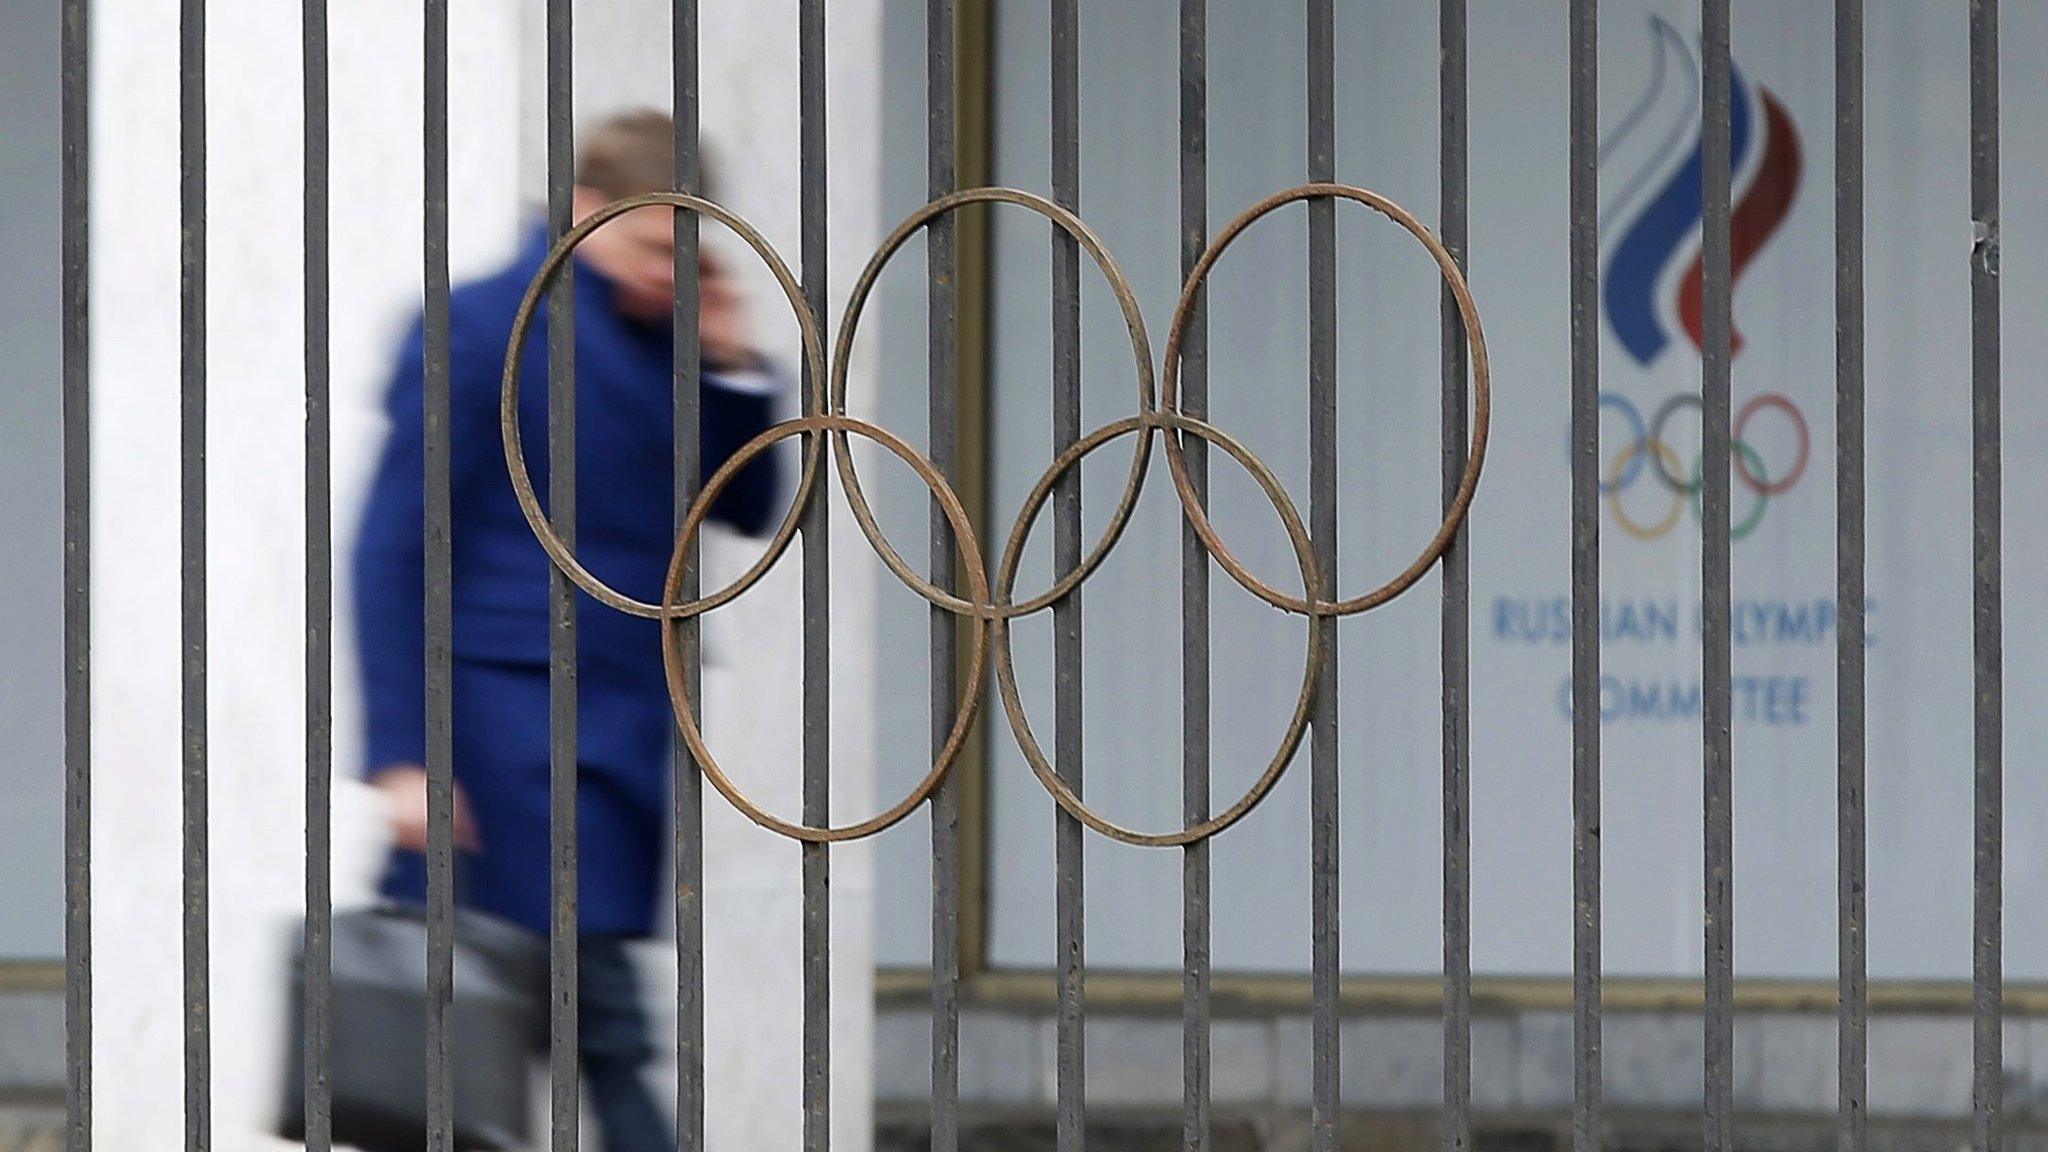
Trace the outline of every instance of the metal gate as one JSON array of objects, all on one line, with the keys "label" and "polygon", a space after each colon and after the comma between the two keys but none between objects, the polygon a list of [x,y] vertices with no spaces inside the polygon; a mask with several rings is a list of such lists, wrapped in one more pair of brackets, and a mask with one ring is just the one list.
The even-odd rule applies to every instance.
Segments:
[{"label": "metal gate", "polygon": [[[748,224],[699,195],[697,0],[675,0],[676,192],[615,204],[611,213],[650,203],[677,207],[677,557],[661,604],[636,603],[606,587],[575,562],[573,511],[547,519],[522,463],[508,355],[504,428],[515,487],[557,569],[553,581],[553,1148],[577,1147],[574,591],[663,622],[664,656],[684,747],[675,766],[682,1147],[704,1147],[702,813],[707,778],[725,799],[762,825],[803,843],[803,1080],[806,1149],[827,1147],[830,845],[878,832],[929,803],[932,818],[932,1148],[959,1147],[961,841],[955,780],[950,774],[993,674],[1008,723],[1059,812],[1058,1148],[1076,1152],[1085,1142],[1082,842],[1090,832],[1184,857],[1184,1146],[1209,1147],[1211,976],[1208,839],[1245,816],[1288,765],[1304,739],[1312,778],[1313,1147],[1338,1148],[1337,618],[1372,609],[1442,563],[1444,1149],[1472,1144],[1467,557],[1461,526],[1480,474],[1488,421],[1486,346],[1462,274],[1467,249],[1466,0],[1440,0],[1441,201],[1433,234],[1409,210],[1335,181],[1335,0],[1309,0],[1306,183],[1278,192],[1211,235],[1207,197],[1205,0],[1180,0],[1180,188],[1183,290],[1156,361],[1144,318],[1114,261],[1080,215],[1079,0],[1052,0],[1052,195],[959,186],[954,0],[928,0],[929,202],[887,239],[854,291],[834,349],[822,329],[825,308],[825,0],[801,0],[802,246],[798,274]],[[919,786],[877,817],[828,828],[830,696],[825,643],[831,573],[822,547],[804,549],[804,810],[796,820],[758,809],[721,771],[698,733],[696,618],[741,594],[798,537],[823,541],[827,510],[820,489],[830,455],[860,525],[894,574],[931,603],[932,767]],[[1335,210],[1350,199],[1390,217],[1429,249],[1442,271],[1442,528],[1403,574],[1361,594],[1337,573]],[[1113,547],[1142,486],[1156,437],[1185,513],[1182,588],[1186,721],[1182,828],[1140,833],[1108,821],[1083,801],[1080,750],[1080,588]],[[2001,759],[1999,164],[1997,0],[1970,0],[1973,474],[1974,494],[1974,1148],[2001,1146]],[[1733,869],[1730,632],[1730,0],[1704,0],[1704,1148],[1733,1149]],[[1596,0],[1569,0],[1575,1152],[1602,1146]],[[699,490],[696,248],[700,215],[736,230],[777,271],[805,333],[804,412],[742,451],[741,460],[801,437],[804,467],[797,497],[768,554],[745,578],[707,596],[693,564],[703,511],[739,461]],[[1835,7],[1840,1148],[1866,1146],[1864,879],[1863,4],[1837,0]],[[960,374],[957,210],[1000,201],[1039,213],[1054,227],[1054,441],[1059,449],[998,556],[983,554],[955,488]],[[88,0],[63,0],[67,1007],[69,1148],[92,1145]],[[182,560],[185,1148],[210,1146],[205,498],[206,272],[205,0],[182,0]],[[308,995],[305,1006],[308,1147],[328,1147],[331,504],[328,467],[327,0],[304,0]],[[449,445],[448,0],[425,0],[428,764],[431,784],[429,1146],[451,1152],[452,778]],[[1255,454],[1208,422],[1203,280],[1221,251],[1252,221],[1289,202],[1307,203],[1310,503],[1305,516]],[[1209,635],[1211,564],[1271,605],[1304,618],[1310,632],[1302,694],[1282,747],[1249,793],[1218,805],[1209,791]],[[868,290],[891,254],[920,231],[929,233],[930,456],[845,411],[845,359]],[[1142,389],[1140,411],[1085,433],[1080,423],[1079,286],[1084,252],[1106,274],[1126,318]],[[1300,595],[1261,584],[1228,552],[1203,511],[1213,444],[1264,487],[1292,540],[1305,588]],[[853,437],[879,442],[932,489],[932,553],[921,565],[884,540],[853,471]],[[571,228],[570,0],[547,0],[551,271],[600,219]],[[1050,753],[1024,716],[1008,654],[1008,624],[1050,611],[1059,679]],[[1108,530],[1083,540],[1077,464],[1116,439],[1134,444],[1130,478]],[[573,367],[567,355],[550,359],[550,507],[573,510]],[[1014,590],[1024,538],[1049,503],[1060,579],[1021,599]],[[515,348],[545,291],[557,291],[548,335],[564,348],[571,322],[565,293],[537,283],[522,309]]]}]

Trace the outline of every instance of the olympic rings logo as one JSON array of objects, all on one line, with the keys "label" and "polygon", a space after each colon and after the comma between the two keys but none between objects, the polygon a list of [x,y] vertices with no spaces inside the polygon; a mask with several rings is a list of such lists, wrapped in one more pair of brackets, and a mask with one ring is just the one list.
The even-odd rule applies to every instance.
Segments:
[{"label": "olympic rings logo", "polygon": [[[763,828],[811,844],[872,836],[907,817],[935,792],[966,744],[991,663],[1012,734],[1039,781],[1060,807],[1100,834],[1133,845],[1167,847],[1202,842],[1248,815],[1286,771],[1308,727],[1323,650],[1324,621],[1380,607],[1411,587],[1438,561],[1460,529],[1478,484],[1489,428],[1489,366],[1476,306],[1451,252],[1414,216],[1376,193],[1346,185],[1316,182],[1276,193],[1246,210],[1213,239],[1183,286],[1165,347],[1155,400],[1153,355],[1134,291],[1098,236],[1071,211],[1035,194],[1007,188],[971,188],[932,201],[911,214],[878,248],[852,290],[830,358],[799,281],[758,229],[713,201],[680,193],[655,193],[615,201],[573,228],[552,248],[523,298],[510,335],[502,378],[500,428],[510,479],[527,522],[555,567],[592,598],[617,611],[661,622],[664,671],[680,735],[703,774],[731,805]],[[1320,570],[1304,516],[1269,467],[1228,433],[1181,409],[1178,392],[1181,351],[1208,275],[1227,247],[1257,220],[1290,203],[1337,198],[1365,205],[1402,227],[1429,251],[1453,297],[1471,354],[1472,434],[1460,480],[1437,531],[1407,568],[1372,591],[1340,601]],[[702,485],[679,530],[660,603],[641,602],[611,588],[581,564],[540,505],[526,466],[518,419],[520,355],[539,304],[578,244],[618,215],[651,205],[700,214],[730,229],[760,257],[781,286],[800,330],[809,387],[802,417],[777,424],[739,449]],[[1058,604],[1082,585],[1114,549],[1138,502],[1156,436],[1184,515],[1216,563],[1246,590],[1275,607],[1304,618],[1308,634],[1302,689],[1280,747],[1248,790],[1222,812],[1174,831],[1147,833],[1117,825],[1087,805],[1042,750],[1025,713],[1010,646],[1010,623]],[[991,577],[965,508],[941,469],[891,431],[847,414],[847,371],[859,316],[890,257],[933,221],[972,203],[1011,204],[1038,213],[1085,250],[1108,282],[1129,329],[1137,386],[1137,412],[1081,437],[1056,457],[1027,496]],[[892,807],[859,822],[834,827],[792,822],[760,808],[730,778],[706,744],[696,713],[683,624],[745,594],[789,548],[815,495],[828,453],[859,528],[886,566],[908,588],[969,626],[973,647],[954,723],[924,778]],[[694,542],[718,496],[749,462],[794,436],[803,438],[803,467],[789,510],[759,560],[729,586],[704,596],[693,593]],[[1094,450],[1125,437],[1133,441],[1129,480],[1101,536],[1084,558],[1043,592],[1018,603],[1014,592],[1029,535],[1056,487]],[[1190,436],[1220,449],[1257,481],[1289,536],[1300,572],[1303,592],[1298,597],[1259,581],[1228,547],[1209,520],[1183,438]],[[947,520],[967,593],[918,572],[885,538],[856,475],[850,435],[872,441],[907,464],[924,482]]]},{"label": "olympic rings logo", "polygon": [[[1608,461],[1598,484],[1613,521],[1634,539],[1659,540],[1673,530],[1689,506],[1696,522],[1700,521],[1704,453],[1695,453],[1689,470],[1663,435],[1672,416],[1683,408],[1702,409],[1701,394],[1687,390],[1668,397],[1647,421],[1632,401],[1616,393],[1602,392],[1597,400],[1600,409],[1618,412],[1633,430],[1629,442]],[[1804,414],[1792,400],[1778,393],[1760,393],[1746,402],[1733,418],[1731,446],[1735,476],[1752,497],[1748,511],[1730,529],[1731,540],[1744,539],[1759,527],[1771,498],[1789,492],[1803,476],[1810,458],[1811,436]],[[1790,422],[1797,444],[1791,463],[1781,471],[1767,467],[1761,452],[1745,437],[1752,420],[1769,409]],[[1669,505],[1655,521],[1638,520],[1625,505],[1622,495],[1647,475],[1669,493]]]}]

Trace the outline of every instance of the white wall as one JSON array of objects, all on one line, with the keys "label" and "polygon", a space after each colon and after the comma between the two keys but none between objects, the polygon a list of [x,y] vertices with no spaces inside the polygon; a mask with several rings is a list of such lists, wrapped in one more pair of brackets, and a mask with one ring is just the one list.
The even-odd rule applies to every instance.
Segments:
[{"label": "white wall", "polygon": [[[260,1147],[279,1057],[283,949],[300,912],[303,870],[299,30],[292,6],[260,0],[216,0],[209,12],[209,510],[213,1057],[216,1148]],[[161,1147],[181,1110],[179,846],[177,11],[175,0],[119,0],[96,11],[94,52],[95,712],[94,892],[97,1139],[106,1147]],[[420,13],[406,0],[362,0],[332,7],[334,455],[338,555],[345,556],[359,492],[380,434],[375,398],[398,329],[417,307],[420,258]],[[757,832],[712,799],[706,825],[711,1139],[720,1148],[788,1147],[798,1140],[798,873],[795,847]],[[520,120],[536,111],[538,12],[521,0],[455,0],[451,32],[453,261],[458,280],[501,261],[523,218],[537,139]],[[722,141],[727,197],[796,261],[795,3],[705,6],[705,130]],[[713,619],[708,632],[729,662],[707,676],[712,740],[767,800],[794,812],[796,663],[794,556],[767,586]],[[833,6],[833,282],[843,288],[874,241],[874,3]],[[858,848],[834,855],[835,1145],[862,1148],[869,1137],[871,876]],[[592,13],[579,28],[583,108],[666,101],[666,3],[641,0]],[[841,562],[836,628],[835,799],[850,813],[866,810],[869,792],[866,569]],[[353,784],[335,794],[336,886],[343,899],[365,892],[381,850],[372,807]],[[357,763],[355,673],[346,618],[336,630],[337,768]],[[789,340],[762,296],[764,336],[780,350]],[[673,987],[654,947],[652,984]],[[711,565],[731,566],[731,542],[718,543]],[[850,523],[833,535],[841,546],[858,539]]]}]

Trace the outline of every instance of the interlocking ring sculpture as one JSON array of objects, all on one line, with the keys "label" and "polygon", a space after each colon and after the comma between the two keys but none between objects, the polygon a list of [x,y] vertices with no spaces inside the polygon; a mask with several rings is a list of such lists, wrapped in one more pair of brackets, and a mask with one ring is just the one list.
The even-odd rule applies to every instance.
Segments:
[{"label": "interlocking ring sculpture", "polygon": [[[854,286],[828,363],[819,328],[794,274],[757,229],[713,201],[682,193],[654,193],[615,201],[567,232],[549,253],[520,305],[507,348],[501,392],[501,432],[510,475],[521,509],[550,560],[574,584],[610,609],[661,621],[665,673],[679,731],[701,770],[726,800],[755,823],[791,839],[820,843],[860,839],[895,825],[928,799],[957,761],[977,713],[991,662],[1013,735],[1040,782],[1062,809],[1105,836],[1138,846],[1182,846],[1209,838],[1243,819],[1278,782],[1307,730],[1323,649],[1319,620],[1368,612],[1405,592],[1441,558],[1466,516],[1482,470],[1490,423],[1489,362],[1476,305],[1451,254],[1414,215],[1370,190],[1333,183],[1311,183],[1276,193],[1240,214],[1212,241],[1184,285],[1167,340],[1156,397],[1151,347],[1135,294],[1099,236],[1074,213],[1041,196],[1007,187],[970,188],[935,200],[914,211],[879,247]],[[1290,203],[1327,198],[1355,201],[1396,222],[1427,249],[1454,299],[1470,349],[1473,393],[1471,439],[1461,480],[1438,530],[1412,563],[1385,584],[1346,600],[1327,587],[1301,514],[1266,463],[1226,432],[1180,410],[1177,385],[1182,347],[1202,284],[1230,244],[1258,220]],[[802,417],[778,423],[738,450],[704,484],[678,533],[660,604],[639,601],[610,587],[584,567],[554,529],[537,497],[525,461],[518,421],[520,352],[542,298],[577,246],[604,222],[649,205],[696,213],[725,225],[757,253],[779,282],[799,325],[809,388]],[[1305,666],[1298,702],[1276,753],[1248,790],[1220,814],[1171,832],[1143,832],[1121,826],[1095,811],[1060,777],[1033,734],[1019,691],[1010,642],[1010,623],[1055,605],[1086,581],[1118,543],[1142,491],[1155,433],[1159,434],[1182,511],[1215,561],[1246,591],[1309,624]],[[1012,204],[1038,213],[1077,242],[1102,271],[1127,322],[1136,372],[1138,412],[1085,435],[1061,452],[1031,489],[1005,544],[992,582],[966,510],[939,468],[895,434],[846,412],[847,370],[857,324],[880,273],[902,245],[937,218],[975,203]],[[785,820],[760,807],[729,777],[703,738],[680,644],[681,623],[729,603],[753,587],[786,551],[817,485],[828,450],[860,530],[892,573],[931,604],[963,619],[972,632],[972,653],[953,727],[926,774],[908,794],[883,812],[850,825],[817,826]],[[759,560],[724,589],[680,602],[691,546],[718,497],[745,465],[794,435],[806,438],[801,475],[789,509]],[[1134,441],[1128,480],[1105,529],[1085,557],[1044,591],[1017,603],[1015,584],[1030,531],[1056,485],[1091,452],[1125,436]],[[1263,489],[1290,538],[1301,573],[1302,594],[1292,596],[1257,579],[1225,543],[1208,517],[1188,471],[1184,435],[1199,438],[1233,457]],[[869,439],[904,461],[927,485],[948,521],[966,576],[965,596],[933,584],[885,539],[855,471],[850,437]]]}]

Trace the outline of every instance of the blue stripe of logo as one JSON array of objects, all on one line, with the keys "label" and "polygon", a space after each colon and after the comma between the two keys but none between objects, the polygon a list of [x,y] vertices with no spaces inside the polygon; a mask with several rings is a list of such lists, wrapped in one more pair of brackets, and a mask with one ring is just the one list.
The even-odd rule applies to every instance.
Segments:
[{"label": "blue stripe of logo", "polygon": [[[1655,291],[1659,275],[1702,220],[1703,143],[1697,137],[1690,156],[1639,216],[1615,248],[1607,270],[1604,294],[1608,319],[1618,339],[1634,359],[1647,366],[1671,341],[1656,312]],[[1749,98],[1739,70],[1732,74],[1731,166],[1739,168],[1746,157],[1751,138]]]}]

